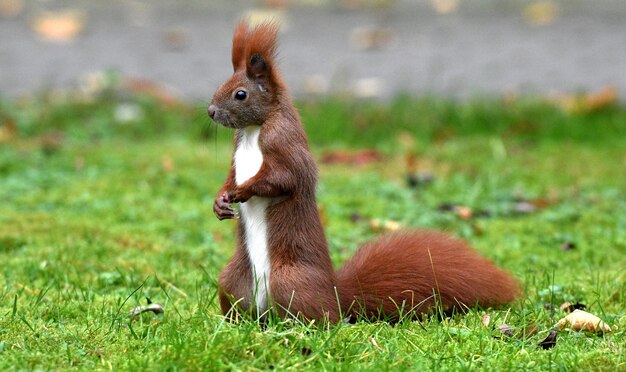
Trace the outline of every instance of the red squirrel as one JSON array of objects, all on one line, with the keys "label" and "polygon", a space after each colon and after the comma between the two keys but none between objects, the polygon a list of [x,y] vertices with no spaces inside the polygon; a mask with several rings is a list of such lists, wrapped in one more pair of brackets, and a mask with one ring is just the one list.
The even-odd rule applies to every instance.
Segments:
[{"label": "red squirrel", "polygon": [[[276,64],[277,23],[269,22],[252,27],[242,20],[235,29],[232,51],[233,76],[218,88],[208,109],[209,116],[216,122],[226,127],[235,129],[233,158],[230,171],[214,202],[213,210],[219,220],[238,218],[237,247],[233,257],[219,276],[219,298],[222,311],[227,317],[235,311],[261,316],[272,311],[284,318],[293,317],[308,320],[337,322],[346,318],[397,319],[404,314],[420,315],[431,310],[439,303],[444,309],[498,306],[512,302],[520,292],[516,280],[480,256],[463,242],[439,232],[414,230],[390,234],[363,245],[343,267],[334,272],[316,202],[317,167],[310,151],[303,127]],[[235,202],[240,204],[238,215],[233,208]]]}]

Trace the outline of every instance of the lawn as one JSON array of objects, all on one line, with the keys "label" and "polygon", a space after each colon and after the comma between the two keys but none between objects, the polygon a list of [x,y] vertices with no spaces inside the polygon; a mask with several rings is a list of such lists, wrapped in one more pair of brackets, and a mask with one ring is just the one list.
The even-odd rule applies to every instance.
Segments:
[{"label": "lawn", "polygon": [[[234,250],[234,221],[218,221],[212,214],[212,202],[230,164],[232,132],[209,123],[203,104],[163,103],[151,97],[130,97],[109,92],[91,101],[43,96],[0,103],[0,370],[116,369],[266,370],[271,369],[347,370],[494,369],[626,369],[626,127],[626,107],[615,104],[576,110],[537,98],[477,99],[462,103],[442,99],[401,97],[387,103],[361,102],[343,98],[298,103],[320,170],[318,199],[334,261],[338,267],[361,243],[381,233],[375,225],[435,228],[460,236],[522,281],[524,292],[517,302],[503,309],[476,309],[447,318],[433,317],[396,324],[362,322],[325,328],[275,321],[264,329],[255,322],[225,323],[216,300],[216,276]],[[603,335],[558,331],[556,345],[546,351],[539,344],[558,320],[567,314],[559,308],[565,302],[585,304],[587,311],[601,317],[614,331]],[[164,306],[163,314],[145,313],[133,319],[128,312],[149,300]]]}]

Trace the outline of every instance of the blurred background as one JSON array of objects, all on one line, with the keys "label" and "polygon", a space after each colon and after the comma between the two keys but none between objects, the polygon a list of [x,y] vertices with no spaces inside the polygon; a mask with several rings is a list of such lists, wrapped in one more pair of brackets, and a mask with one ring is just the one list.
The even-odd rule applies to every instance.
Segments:
[{"label": "blurred background", "polygon": [[296,97],[341,94],[384,99],[403,93],[461,98],[486,95],[531,94],[550,95],[595,92],[612,100],[623,100],[626,92],[626,0],[265,0],[228,1],[114,0],[0,0],[0,98],[14,98],[42,91],[97,89],[103,78],[112,74],[127,80],[134,89],[156,91],[160,95],[188,101],[209,101],[216,87],[231,74],[230,50],[233,27],[242,16],[257,21],[270,17],[279,19],[283,25],[280,50],[281,66],[288,84]]}]

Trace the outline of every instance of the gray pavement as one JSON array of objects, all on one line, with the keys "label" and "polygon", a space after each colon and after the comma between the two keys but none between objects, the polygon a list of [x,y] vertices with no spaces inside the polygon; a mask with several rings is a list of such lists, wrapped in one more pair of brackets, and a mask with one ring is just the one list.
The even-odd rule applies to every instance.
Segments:
[{"label": "gray pavement", "polygon": [[[16,13],[0,15],[0,97],[14,97],[32,93],[44,88],[63,89],[75,87],[89,74],[114,68],[126,76],[146,79],[163,84],[183,99],[208,101],[215,88],[231,74],[230,51],[232,29],[241,16],[259,17],[268,12],[279,15],[286,25],[281,35],[280,61],[286,79],[295,95],[334,93],[350,91],[362,96],[387,97],[402,91],[420,95],[437,94],[462,98],[479,94],[576,92],[597,90],[607,86],[616,86],[623,101],[626,96],[626,0],[569,0],[555,1],[489,0],[374,0],[330,1],[300,0],[281,10],[265,8],[261,1],[168,1],[164,0],[100,1],[95,0],[35,1],[24,0]],[[78,9],[83,30],[69,42],[45,42],[35,30],[35,20],[46,16],[45,10],[58,11],[63,9]]]}]

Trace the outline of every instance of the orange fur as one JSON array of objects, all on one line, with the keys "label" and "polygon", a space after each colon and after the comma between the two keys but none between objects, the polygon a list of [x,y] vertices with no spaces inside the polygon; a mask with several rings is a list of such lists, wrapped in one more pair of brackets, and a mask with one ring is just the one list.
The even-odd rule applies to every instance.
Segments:
[{"label": "orange fur", "polygon": [[401,310],[421,313],[439,304],[446,310],[455,308],[500,306],[512,302],[519,293],[519,288],[516,281],[489,261],[479,255],[462,241],[440,232],[415,230],[386,235],[362,246],[355,254],[337,273],[338,292],[341,296],[342,307],[347,314],[359,315],[374,319],[380,315],[397,319]]},{"label": "orange fur", "polygon": [[234,33],[232,51],[232,62],[234,71],[238,70],[245,67],[246,63],[246,57],[245,52],[246,48],[249,29],[247,22],[243,21],[240,21],[237,26]]}]

